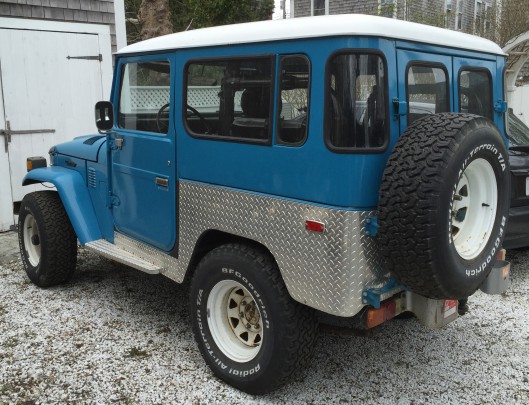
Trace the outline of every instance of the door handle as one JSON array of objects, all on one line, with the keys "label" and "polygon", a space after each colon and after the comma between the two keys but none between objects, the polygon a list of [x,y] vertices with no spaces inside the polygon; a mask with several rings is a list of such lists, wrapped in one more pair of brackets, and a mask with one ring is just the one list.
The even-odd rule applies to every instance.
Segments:
[{"label": "door handle", "polygon": [[168,188],[169,184],[169,179],[161,177],[156,177],[155,182],[156,185],[161,187]]}]

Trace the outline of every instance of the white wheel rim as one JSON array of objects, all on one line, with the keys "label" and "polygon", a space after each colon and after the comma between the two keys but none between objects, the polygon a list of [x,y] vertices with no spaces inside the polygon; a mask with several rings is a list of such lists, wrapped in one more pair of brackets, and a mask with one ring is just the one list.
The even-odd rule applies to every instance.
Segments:
[{"label": "white wheel rim", "polygon": [[498,197],[497,181],[494,171],[490,163],[481,157],[470,163],[461,176],[455,192],[451,215],[451,229],[454,245],[459,255],[466,260],[471,260],[475,258],[482,252],[490,238],[495,221]]},{"label": "white wheel rim", "polygon": [[263,336],[263,329],[261,321],[261,314],[252,294],[238,282],[231,280],[225,280],[216,284],[211,291],[207,301],[208,326],[214,341],[224,355],[236,362],[247,362],[255,358],[259,351]]},{"label": "white wheel rim", "polygon": [[32,266],[35,267],[39,264],[41,255],[41,250],[40,237],[37,223],[35,219],[31,214],[27,214],[24,221],[23,227],[23,233],[24,247],[27,254],[27,258]]}]

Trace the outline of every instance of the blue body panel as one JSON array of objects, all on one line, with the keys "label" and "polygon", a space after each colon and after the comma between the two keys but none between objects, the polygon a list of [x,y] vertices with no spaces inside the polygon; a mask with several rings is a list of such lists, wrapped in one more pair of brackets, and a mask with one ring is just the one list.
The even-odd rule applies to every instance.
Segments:
[{"label": "blue body panel", "polygon": [[68,215],[79,240],[82,245],[101,238],[101,233],[93,205],[85,182],[82,175],[77,171],[61,167],[49,167],[31,170],[23,179],[23,185],[44,182],[52,183],[56,187]]},{"label": "blue body panel", "polygon": [[[177,186],[179,179],[209,184],[328,207],[350,210],[370,210],[377,207],[379,189],[383,172],[392,149],[407,126],[406,108],[406,67],[410,61],[429,61],[444,65],[450,79],[450,110],[459,110],[457,75],[461,67],[470,66],[488,69],[493,76],[493,102],[503,99],[503,76],[505,61],[502,56],[381,38],[349,36],[176,50],[153,54],[117,56],[111,99],[118,117],[120,74],[125,63],[166,59],[171,65],[170,126],[167,135],[122,129],[116,126],[108,137],[111,146],[116,134],[124,139],[123,149],[107,148],[104,136],[89,145],[84,142],[95,136],[85,136],[55,147],[56,164],[67,168],[54,167],[34,170],[26,176],[25,182],[48,181],[56,185],[82,243],[101,237],[112,240],[114,228],[132,237],[168,252],[177,246],[178,201]],[[182,118],[186,109],[184,104],[185,68],[188,61],[213,58],[269,55],[275,57],[277,73],[281,55],[302,54],[310,60],[310,110],[307,141],[301,146],[276,145],[274,129],[270,145],[231,142],[193,137],[187,132]],[[345,50],[378,52],[386,60],[389,139],[387,150],[377,153],[336,153],[325,146],[324,117],[326,64],[334,52]],[[505,137],[504,115],[495,111],[494,121]],[[169,180],[169,188],[158,187],[154,180],[158,177]],[[88,171],[96,183],[86,182]]]},{"label": "blue body panel", "polygon": [[307,56],[311,64],[311,85],[309,131],[306,143],[298,147],[276,145],[274,136],[271,146],[239,143],[194,138],[188,134],[181,119],[183,109],[181,91],[178,87],[174,118],[176,126],[178,174],[180,178],[309,202],[344,208],[369,209],[377,205],[379,187],[386,162],[393,145],[398,137],[398,121],[393,120],[390,112],[390,144],[386,152],[374,154],[357,153],[353,154],[337,154],[326,147],[324,141],[323,113],[324,109],[325,67],[330,55],[340,49],[361,49],[378,50],[385,55],[388,64],[389,100],[397,95],[395,65],[394,43],[385,39],[349,37],[317,39],[277,43],[202,49],[181,50],[176,55],[176,77],[183,77],[185,64],[191,59],[212,58],[221,56],[303,54]]},{"label": "blue body panel", "polygon": [[74,138],[74,140],[54,146],[55,152],[61,154],[97,162],[101,147],[107,138],[103,135],[95,134],[92,135],[86,135]]}]

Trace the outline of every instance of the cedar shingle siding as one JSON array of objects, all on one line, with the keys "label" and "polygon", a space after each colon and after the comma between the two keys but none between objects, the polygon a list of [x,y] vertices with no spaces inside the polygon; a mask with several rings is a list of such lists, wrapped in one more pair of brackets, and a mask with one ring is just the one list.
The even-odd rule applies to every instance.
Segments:
[{"label": "cedar shingle siding", "polygon": [[0,3],[0,17],[15,17],[41,19],[70,22],[83,23],[93,23],[109,25],[110,27],[112,46],[112,52],[116,51],[116,36],[114,12],[114,0],[2,0]]},{"label": "cedar shingle siding", "polygon": [[[358,13],[363,14],[391,16],[405,20],[418,22],[445,27],[451,29],[456,29],[456,25],[457,3],[462,1],[463,6],[462,31],[470,33],[474,32],[476,0],[451,0],[452,6],[450,11],[446,10],[446,0],[397,0],[391,1],[369,0],[329,0],[329,14]],[[311,0],[293,0],[294,6],[294,17],[311,16]],[[497,0],[478,0],[489,7],[493,6]],[[380,6],[385,3],[387,6]]]}]

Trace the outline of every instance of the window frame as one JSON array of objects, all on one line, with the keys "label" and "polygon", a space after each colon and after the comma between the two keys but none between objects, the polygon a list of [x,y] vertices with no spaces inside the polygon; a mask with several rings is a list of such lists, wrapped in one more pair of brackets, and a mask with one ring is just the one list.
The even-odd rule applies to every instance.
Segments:
[{"label": "window frame", "polygon": [[[272,136],[274,128],[275,112],[274,106],[276,89],[275,83],[276,77],[276,68],[277,54],[266,54],[223,56],[208,58],[193,58],[188,60],[185,64],[183,69],[182,98],[183,96],[181,117],[183,125],[187,134],[196,139],[248,144],[272,146]],[[218,62],[231,61],[247,60],[250,59],[269,59],[271,65],[270,104],[269,108],[271,121],[268,126],[267,139],[255,139],[215,134],[200,134],[193,132],[187,123],[187,106],[188,84],[188,76],[189,66],[193,64],[218,63]]]},{"label": "window frame", "polygon": [[[324,103],[323,114],[323,132],[324,142],[326,146],[331,152],[339,154],[377,154],[384,153],[387,149],[389,145],[390,131],[390,110],[389,89],[388,66],[387,59],[384,53],[378,49],[370,48],[342,48],[331,53],[327,58],[325,66],[324,89],[324,95],[323,99]],[[330,118],[329,104],[331,75],[330,68],[331,61],[338,56],[351,54],[362,55],[373,55],[378,56],[382,59],[384,66],[384,84],[385,88],[384,93],[386,100],[385,99],[386,118],[385,116],[386,124],[384,130],[384,142],[381,146],[368,148],[364,147],[360,148],[350,147],[339,147],[332,144],[330,137]]]},{"label": "window frame", "polygon": [[456,14],[455,29],[460,31],[463,30],[463,26],[464,6],[464,0],[457,0],[456,9]]},{"label": "window frame", "polygon": [[493,121],[494,119],[494,112],[493,89],[493,80],[492,75],[489,69],[483,67],[475,66],[463,66],[459,68],[457,80],[458,98],[458,112],[461,113],[461,76],[462,72],[466,71],[470,72],[474,71],[475,72],[483,72],[487,73],[487,76],[489,80],[489,89],[490,109],[492,117],[488,117],[482,116],[489,119]]},{"label": "window frame", "polygon": [[330,7],[329,5],[330,1],[328,0],[324,0],[324,14],[320,14],[316,15],[314,14],[315,6],[315,0],[310,0],[310,16],[329,15],[329,11]]},{"label": "window frame", "polygon": [[441,68],[445,74],[445,83],[448,107],[446,112],[450,112],[452,110],[451,105],[450,79],[448,68],[443,63],[439,62],[431,62],[420,60],[413,60],[408,63],[406,67],[405,74],[406,105],[406,126],[410,126],[409,117],[410,111],[409,88],[409,71],[412,67],[416,66],[421,67],[428,67]]},{"label": "window frame", "polygon": [[[290,147],[299,147],[305,144],[309,135],[309,128],[311,105],[312,99],[311,101],[312,71],[312,64],[308,55],[301,53],[295,53],[291,54],[281,54],[278,58],[278,74],[276,79],[278,83],[276,92],[277,96],[277,102],[275,114],[275,143],[278,145]],[[300,57],[306,60],[308,64],[308,68],[307,105],[307,120],[305,132],[303,139],[296,143],[290,143],[282,141],[279,137],[280,133],[281,95],[282,88],[281,77],[281,68],[283,60],[290,57]]]},{"label": "window frame", "polygon": [[173,85],[173,76],[174,64],[170,58],[170,57],[164,54],[163,56],[157,57],[159,55],[151,55],[155,57],[149,60],[141,58],[142,59],[133,58],[130,60],[127,59],[120,61],[118,69],[119,69],[119,86],[117,89],[115,115],[115,129],[122,131],[131,131],[135,133],[138,133],[163,137],[168,137],[174,127],[172,121],[170,113],[169,118],[167,132],[156,132],[120,127],[119,116],[121,108],[121,96],[125,70],[127,65],[154,62],[161,62],[166,61],[169,65],[169,105],[174,104],[173,93],[174,92]]}]

